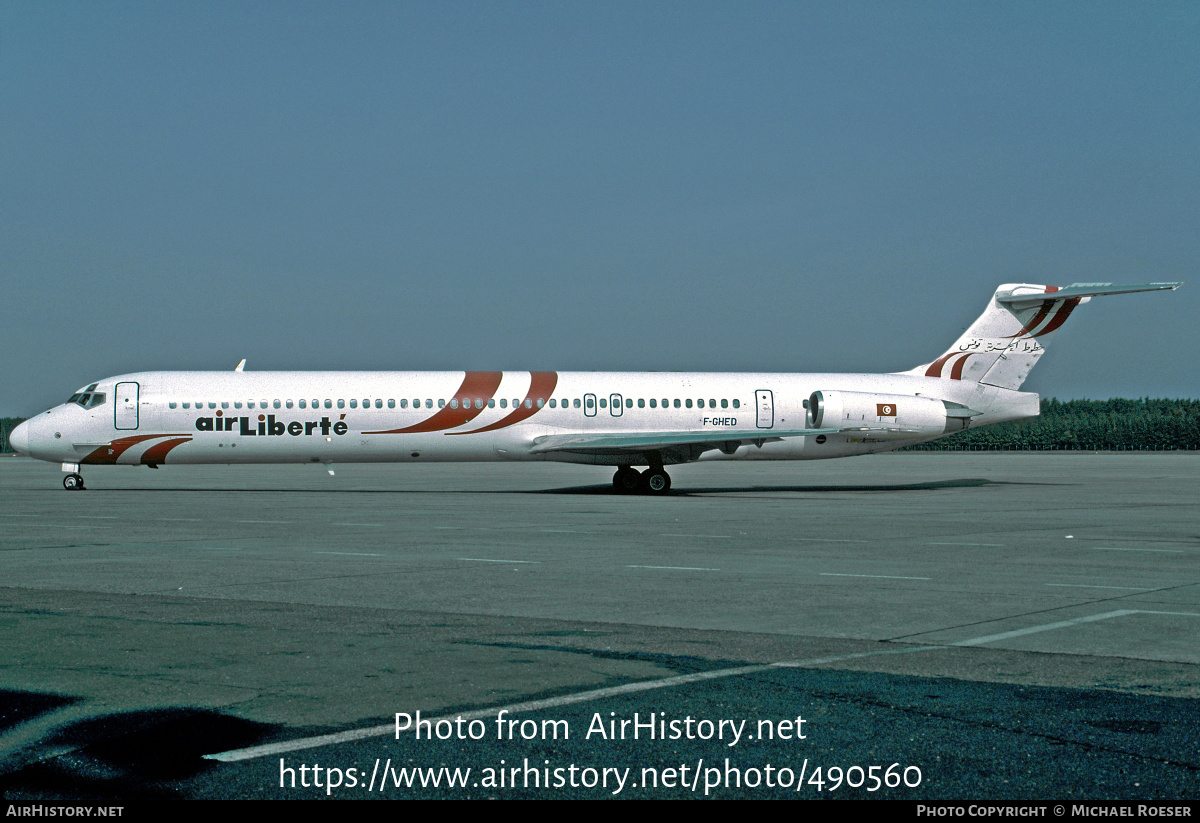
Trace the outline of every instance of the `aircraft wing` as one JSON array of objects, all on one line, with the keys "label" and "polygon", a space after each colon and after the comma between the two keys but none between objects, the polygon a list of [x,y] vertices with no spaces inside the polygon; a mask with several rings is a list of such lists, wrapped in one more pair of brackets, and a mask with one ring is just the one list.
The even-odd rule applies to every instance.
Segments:
[{"label": "aircraft wing", "polygon": [[839,433],[840,429],[834,428],[810,429],[795,430],[723,431],[622,433],[596,433],[549,435],[535,438],[529,453],[566,452],[603,455],[636,454],[659,451],[697,454],[712,449],[720,449],[730,454],[740,446],[751,444],[759,446],[766,442],[787,438]]}]

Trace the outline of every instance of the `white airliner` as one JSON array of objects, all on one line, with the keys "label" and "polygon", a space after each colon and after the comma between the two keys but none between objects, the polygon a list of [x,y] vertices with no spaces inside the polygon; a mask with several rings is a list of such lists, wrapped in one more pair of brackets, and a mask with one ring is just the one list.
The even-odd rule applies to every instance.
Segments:
[{"label": "white airliner", "polygon": [[619,491],[665,494],[672,484],[664,466],[711,459],[819,459],[887,451],[978,426],[1038,415],[1039,396],[1018,390],[1049,339],[1076,307],[1094,296],[1178,288],[1181,282],[1139,285],[1075,284],[1064,288],[1023,284],[1001,285],[978,320],[938,359],[905,372],[888,374],[645,373],[566,372],[244,372],[241,366],[229,372],[144,372],[107,378],[80,389],[65,403],[19,425],[9,437],[15,452],[62,464],[66,489],[84,489],[80,465],[131,465],[319,462],[329,468],[338,462],[557,461],[617,467],[612,484]]}]

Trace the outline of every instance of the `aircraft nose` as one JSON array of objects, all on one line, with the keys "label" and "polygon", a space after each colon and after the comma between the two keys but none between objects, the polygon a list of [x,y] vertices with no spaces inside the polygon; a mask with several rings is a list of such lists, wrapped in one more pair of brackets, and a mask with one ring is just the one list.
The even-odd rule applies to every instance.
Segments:
[{"label": "aircraft nose", "polygon": [[29,433],[30,427],[28,422],[23,422],[14,428],[9,434],[8,439],[9,445],[17,454],[28,454],[29,446]]}]

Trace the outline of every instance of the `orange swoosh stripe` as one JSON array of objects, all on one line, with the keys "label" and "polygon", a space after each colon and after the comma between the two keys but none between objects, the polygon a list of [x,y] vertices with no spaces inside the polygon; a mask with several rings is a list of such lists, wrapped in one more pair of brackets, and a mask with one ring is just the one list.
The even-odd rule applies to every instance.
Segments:
[{"label": "orange swoosh stripe", "polygon": [[500,420],[478,429],[465,432],[447,432],[447,434],[471,434],[491,431],[510,426],[529,418],[540,410],[536,403],[535,398],[545,399],[551,396],[557,384],[557,372],[531,372],[531,384],[526,396],[526,400],[531,401],[531,407],[527,408],[523,404],[508,415]]},{"label": "orange swoosh stripe", "polygon": [[158,438],[177,437],[186,437],[190,439],[190,435],[172,434],[153,434],[126,437],[115,439],[109,445],[98,448],[79,461],[83,464],[94,465],[115,465],[122,454],[130,448],[142,442]]},{"label": "orange swoosh stripe", "polygon": [[164,462],[167,453],[179,445],[191,441],[191,436],[172,439],[157,443],[152,446],[145,451],[140,459],[141,464],[156,464]]},{"label": "orange swoosh stripe", "polygon": [[364,434],[388,434],[433,432],[457,427],[471,421],[482,412],[482,408],[474,408],[472,404],[474,398],[491,400],[499,386],[503,376],[503,372],[467,372],[461,385],[455,393],[455,399],[460,400],[458,409],[447,405],[425,420],[410,426],[392,430],[364,432]]}]

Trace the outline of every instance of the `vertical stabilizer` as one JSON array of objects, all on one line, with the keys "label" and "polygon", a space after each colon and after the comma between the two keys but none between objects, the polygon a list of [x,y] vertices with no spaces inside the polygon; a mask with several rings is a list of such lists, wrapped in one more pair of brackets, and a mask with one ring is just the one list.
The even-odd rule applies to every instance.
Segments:
[{"label": "vertical stabilizer", "polygon": [[1018,389],[1043,353],[1050,338],[1078,306],[1095,296],[1177,288],[1182,283],[1153,283],[1133,286],[1115,286],[1111,284],[1074,284],[1065,288],[1026,284],[1005,284],[998,288],[984,312],[964,333],[952,347],[935,361],[904,373],[944,379],[970,381],[1012,390]]}]

